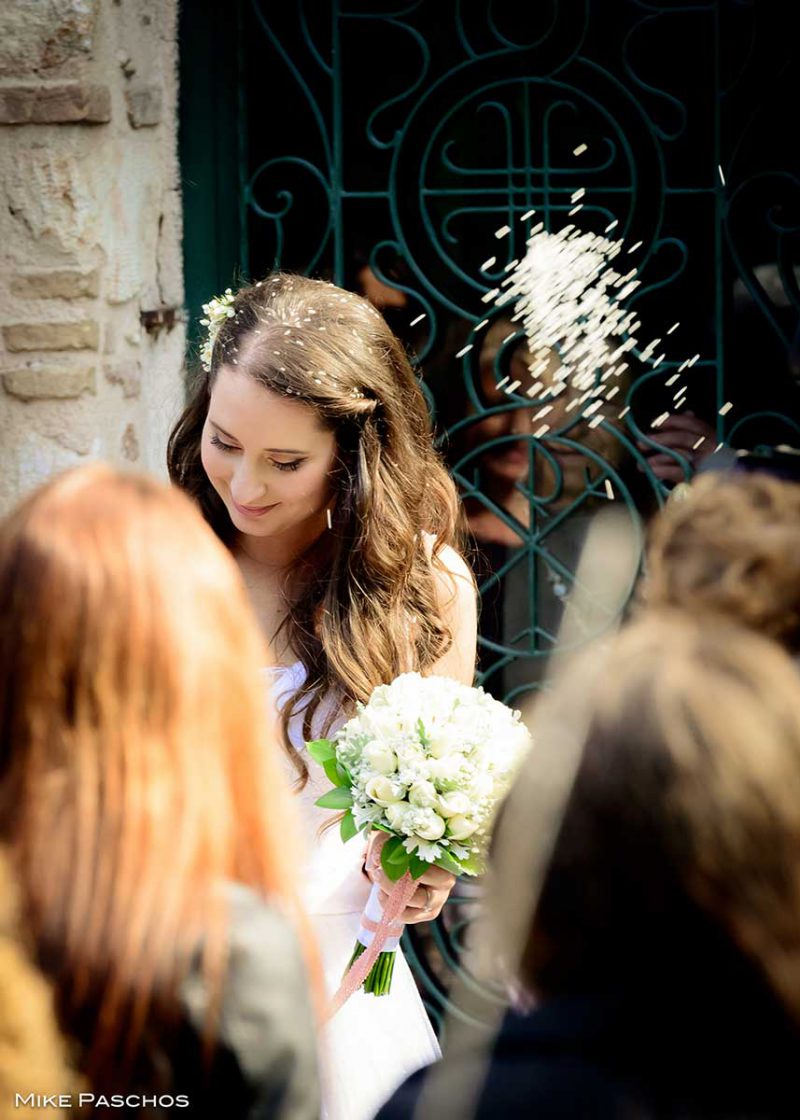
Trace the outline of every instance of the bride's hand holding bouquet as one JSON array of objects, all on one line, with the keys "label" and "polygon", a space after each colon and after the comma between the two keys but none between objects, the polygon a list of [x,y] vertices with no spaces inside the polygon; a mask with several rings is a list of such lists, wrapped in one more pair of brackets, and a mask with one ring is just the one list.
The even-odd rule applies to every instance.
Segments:
[{"label": "bride's hand holding bouquet", "polygon": [[[409,900],[399,919],[405,926],[432,921],[439,916],[458,878],[450,872],[431,864],[417,882],[417,888]],[[369,880],[378,887],[380,904],[384,908],[395,885],[382,869],[381,862],[381,850],[389,835],[379,830],[370,832],[364,871]]]}]

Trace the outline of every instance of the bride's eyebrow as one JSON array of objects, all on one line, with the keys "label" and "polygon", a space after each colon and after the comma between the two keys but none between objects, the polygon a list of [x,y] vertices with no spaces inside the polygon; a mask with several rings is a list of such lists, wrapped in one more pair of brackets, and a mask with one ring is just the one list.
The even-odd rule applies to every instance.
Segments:
[{"label": "bride's eyebrow", "polygon": [[[235,443],[239,442],[237,438],[223,428],[217,423],[209,418],[209,422],[214,429],[221,435]],[[293,454],[304,455],[308,453],[298,449],[276,448],[265,448],[264,450],[271,453],[286,454]]]}]

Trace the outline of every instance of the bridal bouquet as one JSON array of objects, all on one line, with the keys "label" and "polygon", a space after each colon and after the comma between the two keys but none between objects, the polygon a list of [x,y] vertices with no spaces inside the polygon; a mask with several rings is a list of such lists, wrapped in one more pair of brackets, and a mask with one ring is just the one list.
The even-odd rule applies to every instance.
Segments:
[{"label": "bridal bouquet", "polygon": [[334,1011],[360,985],[375,996],[388,993],[402,924],[398,921],[415,889],[415,883],[432,864],[457,875],[481,873],[494,813],[531,741],[519,715],[478,688],[470,688],[451,679],[407,673],[374,690],[368,703],[332,738],[308,743],[309,754],[323,766],[334,787],[315,803],[322,808],[344,811],[340,827],[344,842],[360,832],[378,829],[390,835],[381,849],[381,867],[396,885],[383,909],[378,886],[374,885],[362,919],[348,974],[334,1002]]}]

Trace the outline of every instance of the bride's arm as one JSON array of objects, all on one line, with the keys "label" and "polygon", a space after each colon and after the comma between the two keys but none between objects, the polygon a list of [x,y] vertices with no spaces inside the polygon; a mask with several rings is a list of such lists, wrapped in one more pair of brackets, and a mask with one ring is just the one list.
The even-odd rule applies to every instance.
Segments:
[{"label": "bride's arm", "polygon": [[451,546],[447,546],[437,555],[438,562],[433,567],[439,610],[452,635],[452,643],[447,651],[436,663],[425,670],[425,675],[437,675],[449,677],[471,687],[474,678],[477,648],[477,591],[473,574],[462,557]]}]

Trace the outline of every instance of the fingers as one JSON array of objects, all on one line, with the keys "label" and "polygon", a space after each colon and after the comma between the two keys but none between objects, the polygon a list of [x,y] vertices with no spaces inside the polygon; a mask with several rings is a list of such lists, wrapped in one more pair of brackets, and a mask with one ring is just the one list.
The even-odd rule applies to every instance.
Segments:
[{"label": "fingers", "polygon": [[[433,867],[417,881],[418,885],[400,919],[403,923],[414,924],[432,920],[438,916],[456,881],[455,876],[439,868]],[[385,907],[390,895],[396,884],[390,880],[379,866],[371,868],[368,872],[371,881],[380,887],[380,904]]]},{"label": "fingers", "polygon": [[674,464],[670,466],[661,466],[652,468],[654,476],[660,481],[677,483],[686,481],[686,474],[682,469]]},{"label": "fingers", "polygon": [[697,438],[684,433],[668,432],[663,434],[659,432],[652,435],[652,442],[658,445],[655,449],[652,444],[644,441],[637,441],[638,446],[646,453],[658,453],[659,447],[677,450],[691,451],[694,444],[698,442]]},{"label": "fingers", "polygon": [[[421,886],[417,889],[400,917],[401,921],[406,924],[417,924],[433,920],[439,915],[449,894],[449,890]],[[381,906],[385,907],[389,898],[389,892],[394,885],[387,880],[389,891],[382,885],[380,897]]]},{"label": "fingers", "polygon": [[435,889],[442,889],[449,893],[452,889],[456,881],[456,877],[449,872],[435,866],[431,866],[429,870],[424,873],[418,881],[421,885],[428,886]]},{"label": "fingers", "polygon": [[364,872],[372,882],[376,882],[376,872],[380,872],[380,868],[381,850],[389,835],[379,830],[373,830],[368,841],[364,863]]},{"label": "fingers", "polygon": [[672,456],[655,454],[647,458],[646,464],[639,463],[636,468],[643,473],[648,469],[661,481],[679,482],[686,480],[686,474],[683,468]]},{"label": "fingers", "polygon": [[713,436],[713,430],[708,423],[690,412],[671,413],[664,422],[656,429],[652,430],[654,438],[659,438],[661,432],[672,430],[701,435]]}]

